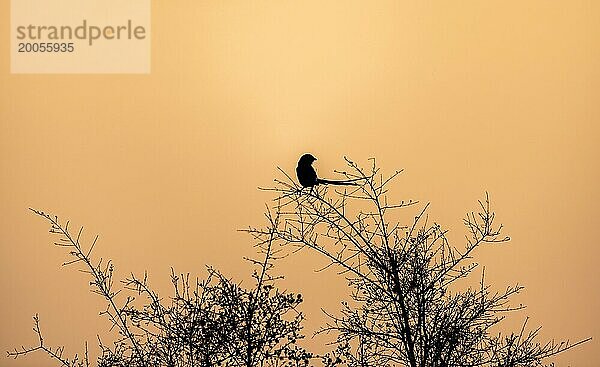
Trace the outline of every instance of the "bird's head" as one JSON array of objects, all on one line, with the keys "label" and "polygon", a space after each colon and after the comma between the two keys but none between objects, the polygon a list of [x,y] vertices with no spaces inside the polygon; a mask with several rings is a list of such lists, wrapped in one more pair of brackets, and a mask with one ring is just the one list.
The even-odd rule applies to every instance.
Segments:
[{"label": "bird's head", "polygon": [[299,164],[305,164],[309,165],[316,160],[318,159],[314,157],[314,156],[308,153],[302,155],[299,161]]}]

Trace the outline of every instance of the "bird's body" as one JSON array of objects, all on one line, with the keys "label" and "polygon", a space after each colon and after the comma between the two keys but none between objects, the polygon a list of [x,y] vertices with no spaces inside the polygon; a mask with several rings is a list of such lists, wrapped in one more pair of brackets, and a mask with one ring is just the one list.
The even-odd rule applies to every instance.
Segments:
[{"label": "bird's body", "polygon": [[296,168],[297,177],[300,183],[304,187],[310,187],[314,186],[318,184],[318,178],[315,170],[312,166],[312,163],[317,159],[310,154],[304,154],[300,159]]},{"label": "bird's body", "polygon": [[309,153],[303,155],[300,159],[296,168],[297,177],[300,183],[304,187],[312,187],[319,184],[347,185],[356,185],[352,182],[356,180],[330,180],[322,179],[318,178],[317,174],[315,170],[312,166],[312,163],[317,159]]}]

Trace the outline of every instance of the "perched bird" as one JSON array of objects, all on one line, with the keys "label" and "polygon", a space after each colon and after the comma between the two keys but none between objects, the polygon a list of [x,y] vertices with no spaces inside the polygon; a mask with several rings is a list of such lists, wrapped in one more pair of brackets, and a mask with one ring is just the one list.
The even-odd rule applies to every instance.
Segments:
[{"label": "perched bird", "polygon": [[312,187],[319,184],[349,185],[356,185],[352,182],[357,180],[330,180],[322,179],[318,178],[317,174],[315,170],[312,166],[312,163],[317,159],[309,153],[302,155],[300,159],[296,168],[297,177],[300,183],[304,187]]}]

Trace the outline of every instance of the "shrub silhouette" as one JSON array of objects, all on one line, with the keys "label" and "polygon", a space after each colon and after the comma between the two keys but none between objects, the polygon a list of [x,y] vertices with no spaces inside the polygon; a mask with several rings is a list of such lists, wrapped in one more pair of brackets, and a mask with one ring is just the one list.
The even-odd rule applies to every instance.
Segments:
[{"label": "shrub silhouette", "polygon": [[[451,244],[446,236],[447,230],[429,220],[425,204],[407,224],[400,223],[398,211],[411,209],[419,203],[412,201],[391,202],[388,198],[389,186],[401,171],[384,178],[373,159],[368,171],[346,158],[347,170],[338,173],[357,185],[334,189],[324,184],[304,189],[282,170],[283,178],[275,180],[274,187],[263,189],[275,193],[273,204],[266,211],[267,224],[263,227],[251,227],[245,230],[254,237],[260,259],[249,259],[255,266],[253,286],[247,289],[209,266],[207,279],[190,281],[189,275],[178,275],[172,270],[173,295],[167,301],[151,288],[146,273],[141,278],[132,275],[115,286],[112,262],[93,261],[92,252],[98,238],[85,251],[80,242],[82,229],[73,237],[67,221],[63,226],[57,218],[40,211],[32,211],[46,219],[59,239],[55,244],[67,248],[72,259],[63,265],[79,265],[90,277],[91,290],[107,300],[105,315],[119,334],[110,346],[100,343],[101,355],[96,363],[99,367],[120,366],[305,366],[312,365],[361,367],[370,366],[448,367],[453,366],[541,367],[546,359],[587,341],[538,342],[539,328],[527,329],[527,318],[521,330],[503,335],[499,327],[506,315],[524,308],[510,303],[510,298],[524,288],[518,284],[497,292],[486,284],[483,269],[476,286],[464,287],[458,280],[472,279],[478,266],[472,259],[478,247],[503,243],[510,240],[501,234],[502,226],[497,226],[487,193],[477,211],[466,214],[467,235],[463,249]],[[318,331],[335,335],[334,349],[328,354],[318,355],[300,347],[303,315],[298,309],[303,297],[277,289],[279,277],[271,275],[275,260],[304,248],[320,254],[347,279],[352,291],[351,296],[338,313],[328,312],[330,322]],[[51,348],[45,344],[36,314],[34,330],[39,338],[39,345],[14,350],[7,355],[15,358],[42,350],[63,366],[90,366],[87,345],[83,356],[65,357],[63,347]]]},{"label": "shrub silhouette", "polygon": [[[60,236],[55,245],[67,248],[72,259],[62,265],[81,264],[81,270],[90,275],[92,291],[107,300],[107,309],[101,313],[106,316],[119,334],[111,347],[100,342],[101,354],[97,362],[98,367],[127,366],[307,366],[313,355],[297,345],[298,340],[302,339],[301,326],[303,315],[296,309],[302,301],[301,295],[280,291],[276,286],[277,277],[271,275],[272,264],[277,258],[272,239],[257,244],[263,257],[260,261],[248,259],[257,267],[253,274],[254,284],[252,288],[244,288],[211,267],[207,267],[208,276],[205,280],[190,282],[189,274],[179,276],[172,270],[171,278],[174,291],[169,302],[165,302],[148,284],[147,274],[140,278],[133,275],[121,282],[121,288],[117,290],[113,276],[114,267],[111,261],[94,263],[91,256],[98,237],[88,249],[84,250],[80,241],[83,228],[74,237],[69,230],[69,221],[62,226],[57,218],[40,211],[31,210],[46,219],[51,225],[50,232]],[[64,366],[90,366],[87,344],[83,357],[66,358],[63,347],[52,348],[46,345],[40,331],[39,318],[37,314],[34,318],[34,329],[39,339],[39,345],[7,352],[9,356],[16,358],[37,351],[43,351]]]},{"label": "shrub silhouette", "polygon": [[466,366],[541,366],[542,361],[588,340],[572,344],[567,341],[541,343],[537,341],[539,328],[527,331],[527,319],[519,331],[504,336],[493,329],[508,313],[520,310],[525,306],[509,304],[510,298],[524,288],[519,285],[510,286],[499,292],[493,292],[486,281],[482,270],[478,287],[461,288],[458,280],[471,277],[479,265],[471,260],[475,252],[480,246],[507,242],[509,238],[501,235],[502,226],[497,226],[487,193],[477,212],[468,213],[464,221],[467,230],[466,243],[462,249],[451,244],[446,237],[447,230],[429,220],[426,205],[406,224],[399,223],[397,212],[417,204],[413,201],[392,202],[388,197],[389,185],[402,171],[398,171],[388,177],[383,176],[373,160],[368,170],[347,159],[346,171],[338,172],[346,182],[352,182],[356,185],[341,187],[321,185],[304,189],[282,170],[283,178],[275,180],[275,186],[264,190],[275,192],[276,198],[275,211],[282,214],[276,224],[262,228],[249,228],[249,232],[260,238],[270,238],[274,235],[291,251],[306,248],[321,255],[347,279],[352,291],[351,302],[344,302],[340,314],[329,314],[331,322],[319,332],[335,333],[337,340],[336,356],[349,366],[400,366],[423,367]]}]

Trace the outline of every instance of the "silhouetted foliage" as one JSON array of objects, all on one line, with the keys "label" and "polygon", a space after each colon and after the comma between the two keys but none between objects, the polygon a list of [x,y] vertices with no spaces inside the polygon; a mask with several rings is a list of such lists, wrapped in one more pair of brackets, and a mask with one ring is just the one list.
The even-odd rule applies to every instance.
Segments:
[{"label": "silhouetted foliage", "polygon": [[303,188],[282,170],[285,179],[276,179],[275,187],[264,189],[277,194],[274,210],[282,214],[276,224],[263,228],[249,228],[249,232],[260,238],[272,238],[273,234],[292,251],[307,248],[320,254],[347,279],[352,290],[351,301],[343,303],[340,314],[328,313],[331,321],[321,332],[335,333],[337,340],[336,354],[347,366],[400,366],[423,367],[466,366],[541,366],[543,360],[588,340],[571,344],[567,342],[537,342],[539,328],[526,332],[527,320],[520,331],[505,336],[493,328],[510,312],[522,309],[523,305],[511,306],[510,297],[524,289],[519,285],[510,286],[499,292],[492,291],[481,272],[479,286],[463,288],[457,281],[471,276],[479,265],[471,260],[475,250],[481,246],[506,242],[509,238],[501,235],[502,226],[496,225],[488,196],[479,203],[478,212],[467,213],[464,223],[468,232],[463,249],[451,244],[446,237],[447,230],[429,220],[426,205],[406,224],[399,223],[397,211],[418,204],[412,200],[395,203],[388,199],[388,187],[401,171],[384,178],[374,160],[367,171],[347,159],[347,171],[339,172],[346,182],[352,182],[354,186],[341,188],[324,185]]},{"label": "silhouetted foliage", "polygon": [[[147,274],[115,282],[113,262],[91,259],[97,237],[85,251],[80,241],[83,228],[74,237],[69,230],[69,223],[61,224],[57,217],[33,210],[51,224],[50,232],[58,236],[57,246],[66,247],[71,259],[62,265],[78,265],[90,278],[91,290],[106,300],[107,306],[103,312],[118,335],[109,347],[100,341],[101,355],[96,364],[101,367],[120,366],[201,366],[305,366],[312,365],[362,367],[370,366],[447,367],[454,366],[525,367],[542,366],[545,359],[589,340],[539,343],[538,328],[527,330],[527,319],[516,333],[502,334],[499,325],[506,315],[524,308],[510,303],[511,297],[524,288],[517,284],[496,292],[485,282],[484,271],[473,281],[478,264],[472,261],[478,247],[508,242],[495,220],[488,196],[479,203],[478,211],[468,213],[464,221],[467,231],[464,247],[453,246],[446,237],[447,231],[428,218],[426,205],[412,215],[406,224],[401,224],[401,213],[418,204],[413,201],[394,203],[388,200],[388,187],[401,171],[384,178],[373,161],[368,171],[347,159],[348,171],[339,172],[345,180],[318,180],[303,188],[283,171],[285,179],[276,180],[275,187],[267,189],[276,193],[274,203],[266,212],[267,226],[246,229],[256,241],[259,259],[248,259],[255,267],[252,286],[247,288],[207,266],[208,277],[191,281],[189,275],[171,274],[173,293],[167,300],[149,286]],[[310,352],[298,345],[304,317],[298,309],[303,297],[277,289],[278,276],[271,275],[275,260],[301,249],[310,249],[322,256],[349,281],[352,299],[343,303],[340,312],[327,312],[330,320],[318,333],[331,333],[335,336],[334,350],[322,356]],[[36,314],[34,332],[38,335],[39,345],[7,353],[15,358],[37,351],[44,352],[64,366],[90,366],[86,342],[83,357],[65,358],[63,347],[51,348],[44,341]],[[333,189],[328,183],[344,184]]]},{"label": "silhouetted foliage", "polygon": [[[296,308],[302,301],[301,295],[283,292],[276,288],[277,277],[272,276],[271,271],[277,252],[272,246],[274,237],[256,244],[263,256],[261,260],[248,259],[257,267],[253,274],[254,284],[251,288],[244,288],[211,267],[207,267],[208,277],[204,280],[190,281],[189,274],[178,276],[172,271],[173,294],[167,302],[149,286],[147,274],[140,278],[133,275],[120,282],[121,288],[115,285],[113,263],[101,260],[94,262],[91,255],[98,238],[85,251],[80,241],[83,228],[74,237],[69,230],[69,221],[62,225],[57,218],[40,211],[32,210],[49,221],[51,226],[50,232],[60,237],[54,245],[67,248],[72,258],[62,265],[81,264],[81,270],[89,275],[91,290],[106,300],[107,308],[101,313],[107,317],[119,335],[110,347],[100,341],[101,355],[96,363],[99,367],[126,366],[300,366],[307,366],[313,355],[296,344],[302,338],[301,327],[303,316]],[[83,359],[76,355],[70,359],[64,356],[64,347],[52,348],[45,345],[36,314],[34,330],[39,337],[39,346],[17,349],[7,355],[16,358],[37,351],[44,351],[63,366],[89,366],[87,343]]]}]

